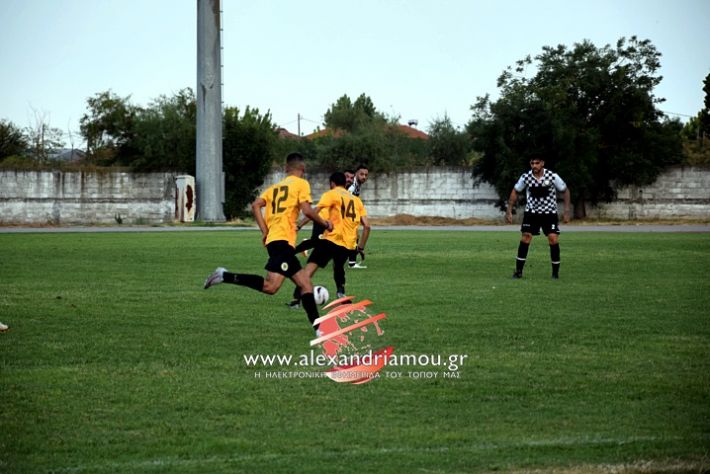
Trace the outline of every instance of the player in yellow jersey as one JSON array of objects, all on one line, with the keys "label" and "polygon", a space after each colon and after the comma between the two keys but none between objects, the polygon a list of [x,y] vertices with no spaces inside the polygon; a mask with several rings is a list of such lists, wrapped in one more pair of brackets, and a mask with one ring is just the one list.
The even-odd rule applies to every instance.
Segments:
[{"label": "player in yellow jersey", "polygon": [[[361,200],[345,189],[345,175],[339,171],[331,175],[330,180],[331,189],[322,196],[316,208],[317,212],[328,211],[328,220],[333,223],[333,228],[324,232],[308,260],[305,271],[311,278],[318,268],[324,268],[332,259],[334,267],[334,278],[336,285],[338,297],[345,296],[345,275],[344,266],[348,258],[350,251],[354,250],[364,258],[364,247],[368,239],[371,229],[367,218],[367,212]],[[295,306],[298,302],[298,288],[294,294],[294,300],[288,305]],[[364,227],[358,246],[357,235],[360,224]]]},{"label": "player in yellow jersey", "polygon": [[301,291],[303,306],[312,324],[319,316],[313,294],[313,286],[309,275],[305,272],[295,254],[296,222],[300,212],[327,229],[333,229],[332,223],[320,217],[312,207],[310,185],[303,177],[305,170],[305,164],[303,156],[297,153],[290,153],[287,158],[285,178],[265,190],[252,204],[252,211],[258,226],[262,233],[262,240],[267,249],[269,257],[265,267],[267,274],[266,278],[257,275],[228,272],[224,267],[217,268],[207,279],[204,285],[205,289],[220,283],[230,283],[248,287],[273,296],[278,291],[286,278],[291,279]]}]

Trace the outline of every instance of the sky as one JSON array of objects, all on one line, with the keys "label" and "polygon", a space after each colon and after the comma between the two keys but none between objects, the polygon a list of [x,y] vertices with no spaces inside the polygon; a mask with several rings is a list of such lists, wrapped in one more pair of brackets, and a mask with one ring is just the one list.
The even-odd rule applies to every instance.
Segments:
[{"label": "sky", "polygon": [[[658,108],[685,121],[703,108],[703,80],[710,71],[710,0],[505,0],[299,0],[222,0],[223,100],[225,106],[250,107],[271,113],[272,121],[294,133],[307,134],[322,125],[324,112],[345,93],[353,100],[363,93],[369,96],[378,110],[405,123],[414,118],[425,132],[433,121],[447,116],[460,128],[471,119],[470,107],[479,96],[499,97],[496,81],[505,68],[528,55],[536,56],[544,46],[567,45],[589,40],[599,47],[633,35],[650,40],[662,54],[659,74],[664,77],[654,94],[667,100]],[[35,125],[39,119],[65,132],[68,145],[81,146],[78,121],[87,110],[86,99],[108,89],[138,106],[146,106],[161,95],[171,96],[187,86],[196,91],[196,0],[0,0],[0,117],[22,128]]]}]

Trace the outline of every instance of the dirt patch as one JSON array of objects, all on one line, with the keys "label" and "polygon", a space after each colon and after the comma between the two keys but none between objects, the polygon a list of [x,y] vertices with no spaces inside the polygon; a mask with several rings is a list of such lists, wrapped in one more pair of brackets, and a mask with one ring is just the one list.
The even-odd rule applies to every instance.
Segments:
[{"label": "dirt patch", "polygon": [[543,469],[534,469],[522,471],[512,470],[511,473],[520,474],[526,473],[527,474],[657,474],[661,473],[668,474],[675,473],[679,474],[684,473],[707,473],[710,468],[710,462],[706,459],[700,460],[683,460],[661,461],[642,461],[626,464],[578,465],[580,466],[558,467]]}]

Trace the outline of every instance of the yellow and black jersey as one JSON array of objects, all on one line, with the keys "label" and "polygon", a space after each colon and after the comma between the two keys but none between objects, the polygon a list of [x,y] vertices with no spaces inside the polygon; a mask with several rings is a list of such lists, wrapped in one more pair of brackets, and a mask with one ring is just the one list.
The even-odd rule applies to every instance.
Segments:
[{"label": "yellow and black jersey", "polygon": [[350,249],[355,249],[357,244],[357,233],[361,217],[366,217],[367,213],[362,201],[356,196],[342,187],[337,187],[323,194],[318,204],[318,208],[328,209],[328,214],[327,219],[333,223],[333,230],[324,232],[323,238],[343,247]]},{"label": "yellow and black jersey", "polygon": [[300,204],[304,202],[312,202],[310,186],[307,180],[294,176],[288,176],[282,180],[266,189],[260,197],[266,201],[265,221],[268,228],[268,235],[265,243],[268,244],[273,241],[282,240],[288,241],[291,246],[295,246],[296,234],[296,224],[300,210]]}]

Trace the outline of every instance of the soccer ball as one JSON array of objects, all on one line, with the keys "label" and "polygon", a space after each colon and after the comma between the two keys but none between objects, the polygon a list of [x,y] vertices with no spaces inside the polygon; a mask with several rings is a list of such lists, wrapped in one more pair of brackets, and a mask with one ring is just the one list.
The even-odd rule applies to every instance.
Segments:
[{"label": "soccer ball", "polygon": [[315,301],[317,305],[323,305],[327,303],[329,299],[329,292],[325,287],[321,286],[314,286],[313,292]]}]

